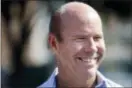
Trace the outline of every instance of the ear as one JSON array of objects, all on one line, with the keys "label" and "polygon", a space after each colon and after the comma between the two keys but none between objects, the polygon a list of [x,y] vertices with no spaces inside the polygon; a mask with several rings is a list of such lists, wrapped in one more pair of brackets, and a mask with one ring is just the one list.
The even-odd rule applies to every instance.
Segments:
[{"label": "ear", "polygon": [[54,53],[55,52],[58,50],[58,42],[55,36],[51,33],[49,35],[48,42],[50,46]]}]

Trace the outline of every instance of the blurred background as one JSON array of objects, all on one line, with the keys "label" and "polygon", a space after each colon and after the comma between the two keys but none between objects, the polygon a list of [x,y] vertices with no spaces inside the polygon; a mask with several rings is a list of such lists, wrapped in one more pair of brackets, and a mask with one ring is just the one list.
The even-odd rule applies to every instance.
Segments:
[{"label": "blurred background", "polygon": [[[51,14],[61,5],[67,2],[74,1],[74,0],[46,0],[42,1],[42,0],[1,0],[1,39],[0,37],[1,43],[1,49],[0,53],[1,61],[1,82],[2,88],[34,88],[38,86],[44,82],[49,76],[52,72],[55,67],[54,59],[53,55],[49,49],[48,50],[47,38],[50,19]],[[132,87],[132,35],[132,1],[130,0],[77,0],[75,1],[81,1],[86,3],[90,5],[96,9],[100,15],[102,19],[103,23],[103,27],[105,39],[106,47],[107,48],[104,60],[99,69],[105,76],[122,85],[125,87]]]}]

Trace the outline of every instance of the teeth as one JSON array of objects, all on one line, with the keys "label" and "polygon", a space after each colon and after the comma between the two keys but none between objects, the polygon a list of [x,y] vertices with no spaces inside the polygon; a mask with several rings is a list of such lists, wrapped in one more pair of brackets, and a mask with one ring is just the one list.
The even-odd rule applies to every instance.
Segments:
[{"label": "teeth", "polygon": [[77,58],[80,60],[85,62],[89,62],[93,59],[83,59],[80,57]]},{"label": "teeth", "polygon": [[[79,60],[84,61],[86,62],[87,60],[87,62],[92,60],[93,59],[97,59],[98,55],[99,54],[95,53],[91,56],[89,57],[83,57],[85,58],[79,57],[78,58]],[[88,58],[89,58],[89,59],[88,60]],[[91,60],[91,58],[92,58],[92,59]]]},{"label": "teeth", "polygon": [[89,61],[91,60],[87,59],[82,59],[81,57],[77,58],[82,61],[86,61],[84,62]]}]

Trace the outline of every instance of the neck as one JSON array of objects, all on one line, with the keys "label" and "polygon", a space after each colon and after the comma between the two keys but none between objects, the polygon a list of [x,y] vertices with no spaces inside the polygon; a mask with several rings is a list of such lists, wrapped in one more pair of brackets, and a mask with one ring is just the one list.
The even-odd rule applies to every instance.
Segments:
[{"label": "neck", "polygon": [[56,83],[57,87],[57,88],[61,88],[72,87],[87,87],[85,88],[96,87],[94,86],[98,83],[97,82],[96,76],[93,77],[87,80],[83,81],[78,80],[74,79],[75,80],[71,79],[67,79],[69,78],[65,75],[66,76],[62,75],[61,77],[61,74],[58,74],[57,79],[57,85]]}]

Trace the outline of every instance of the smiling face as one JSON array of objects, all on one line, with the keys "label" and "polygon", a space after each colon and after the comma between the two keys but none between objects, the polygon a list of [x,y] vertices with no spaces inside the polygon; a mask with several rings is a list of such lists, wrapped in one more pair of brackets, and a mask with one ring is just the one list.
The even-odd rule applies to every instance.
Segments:
[{"label": "smiling face", "polygon": [[73,10],[69,12],[71,13],[65,13],[61,19],[62,19],[61,31],[61,35],[63,40],[62,42],[58,42],[57,39],[53,38],[51,38],[51,40],[55,40],[53,45],[53,42],[50,42],[53,49],[56,55],[57,64],[59,69],[59,73],[61,74],[61,73],[67,77],[67,80],[71,80],[74,79],[74,81],[79,79],[80,80],[79,83],[82,80],[86,81],[86,80],[91,78],[96,75],[97,68],[99,67],[101,60],[102,62],[102,57],[104,53],[105,49],[104,39],[103,37],[102,26],[101,21],[98,15],[93,12],[91,12],[85,13],[88,11],[83,12],[81,9],[82,12]]}]

